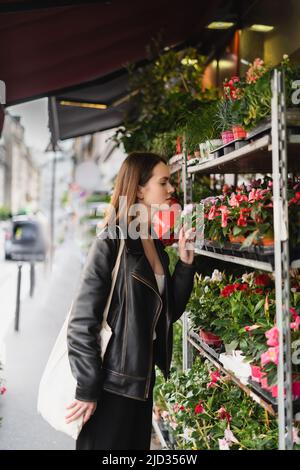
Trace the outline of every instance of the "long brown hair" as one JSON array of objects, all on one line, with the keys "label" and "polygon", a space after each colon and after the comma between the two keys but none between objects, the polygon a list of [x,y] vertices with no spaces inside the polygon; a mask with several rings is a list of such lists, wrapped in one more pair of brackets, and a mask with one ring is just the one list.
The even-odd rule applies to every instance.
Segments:
[{"label": "long brown hair", "polygon": [[[155,153],[137,152],[131,152],[123,162],[116,179],[115,187],[112,196],[109,209],[101,226],[104,227],[109,224],[117,223],[118,225],[121,220],[126,221],[128,225],[132,221],[134,217],[128,214],[129,208],[137,202],[137,196],[138,186],[144,186],[152,176],[153,168],[160,162],[167,164],[166,160],[161,156]],[[121,195],[127,197],[127,207],[125,208],[120,207],[120,199]]]}]

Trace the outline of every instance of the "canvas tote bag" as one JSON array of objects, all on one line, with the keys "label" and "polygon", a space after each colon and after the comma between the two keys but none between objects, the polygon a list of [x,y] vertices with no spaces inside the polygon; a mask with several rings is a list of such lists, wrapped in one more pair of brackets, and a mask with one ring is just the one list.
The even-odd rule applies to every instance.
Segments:
[{"label": "canvas tote bag", "polygon": [[[68,412],[65,408],[74,401],[77,382],[72,374],[68,356],[67,335],[68,322],[72,308],[72,305],[70,310],[57,338],[54,346],[51,352],[39,385],[37,410],[50,425],[57,430],[65,433],[75,439],[77,439],[83,425],[83,415],[79,418],[67,424],[65,421],[65,417]],[[120,236],[120,241],[118,254],[115,266],[112,272],[112,283],[110,292],[103,315],[103,318],[98,338],[100,346],[102,361],[112,333],[111,329],[107,322],[107,317],[115,284],[120,265],[120,261],[124,246],[124,239]]]}]

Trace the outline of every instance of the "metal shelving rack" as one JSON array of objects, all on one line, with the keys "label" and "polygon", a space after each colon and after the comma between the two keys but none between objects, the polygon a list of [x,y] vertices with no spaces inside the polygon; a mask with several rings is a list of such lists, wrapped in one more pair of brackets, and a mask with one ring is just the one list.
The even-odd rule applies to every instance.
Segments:
[{"label": "metal shelving rack", "polygon": [[[287,173],[299,170],[300,135],[287,135],[284,76],[282,71],[274,70],[272,81],[271,131],[265,135],[254,137],[252,142],[223,156],[189,167],[187,165],[187,151],[183,148],[183,155],[179,155],[176,161],[171,160],[171,174],[181,169],[184,192],[184,204],[192,201],[192,178],[195,173],[223,174],[228,173],[240,174],[253,173],[272,173],[273,179],[274,250],[274,268],[271,263],[229,255],[201,249],[196,250],[197,254],[273,273],[275,277],[276,311],[276,321],[279,331],[278,395],[277,404],[278,408],[279,450],[292,449],[293,445],[292,432],[293,418],[291,352],[290,327],[289,270],[290,266],[289,257],[288,233]],[[192,358],[190,347],[195,348],[218,368],[229,374],[190,334],[188,327],[188,315],[186,312],[183,317],[183,369],[190,367]],[[269,404],[263,401],[248,387],[243,386],[235,375],[231,374],[232,380],[269,412],[273,414]]]}]

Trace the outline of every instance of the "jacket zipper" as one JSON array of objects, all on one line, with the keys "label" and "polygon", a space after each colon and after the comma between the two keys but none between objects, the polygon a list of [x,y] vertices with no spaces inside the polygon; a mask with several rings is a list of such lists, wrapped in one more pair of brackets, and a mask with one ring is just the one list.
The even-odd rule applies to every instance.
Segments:
[{"label": "jacket zipper", "polygon": [[[169,359],[168,346],[168,342],[169,324],[168,311],[166,311],[166,365],[168,369],[169,369],[168,364]],[[162,266],[164,267],[164,263],[161,255],[160,252],[159,247],[157,250]],[[165,297],[167,294],[167,275],[165,272]],[[165,378],[167,381],[169,370],[165,370]]]},{"label": "jacket zipper", "polygon": [[160,301],[160,305],[158,309],[154,318],[153,326],[151,332],[152,343],[151,354],[151,358],[149,366],[150,370],[147,377],[146,387],[145,394],[145,398],[148,398],[149,394],[150,384],[152,372],[153,352],[153,335],[159,316],[162,309],[162,300],[160,296],[152,286],[143,278],[133,273],[132,272],[132,276],[137,279],[152,289],[158,297]]}]

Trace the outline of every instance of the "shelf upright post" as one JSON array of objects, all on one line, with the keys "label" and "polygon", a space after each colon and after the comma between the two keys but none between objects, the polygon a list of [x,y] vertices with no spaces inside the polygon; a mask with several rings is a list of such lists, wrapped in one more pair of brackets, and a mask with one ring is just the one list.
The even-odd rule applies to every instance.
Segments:
[{"label": "shelf upright post", "polygon": [[273,179],[273,201],[275,257],[275,282],[276,304],[276,322],[279,332],[278,385],[278,412],[279,450],[288,450],[293,448],[292,430],[293,418],[291,387],[292,388],[291,348],[290,327],[290,297],[289,274],[289,243],[287,187],[287,143],[284,77],[283,72],[276,69],[272,79],[272,157]]},{"label": "shelf upright post", "polygon": [[[192,366],[193,358],[193,352],[192,347],[188,340],[188,331],[189,327],[188,316],[187,312],[184,312],[183,317],[182,339],[183,355],[183,371],[185,371]],[[184,136],[183,141],[183,148],[182,171],[182,180],[184,200],[184,207],[188,202],[188,185],[187,162],[187,153],[186,140]]]}]

